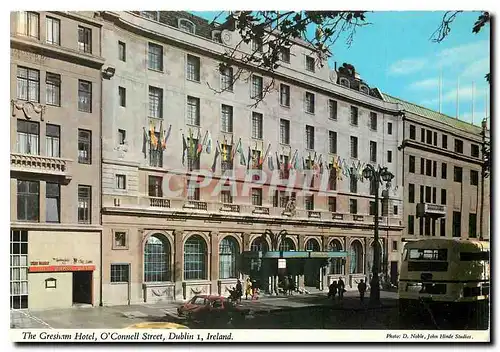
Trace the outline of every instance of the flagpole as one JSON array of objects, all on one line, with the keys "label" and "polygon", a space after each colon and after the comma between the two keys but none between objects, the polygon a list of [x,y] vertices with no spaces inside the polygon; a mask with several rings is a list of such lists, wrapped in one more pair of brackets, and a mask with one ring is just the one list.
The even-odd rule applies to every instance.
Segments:
[{"label": "flagpole", "polygon": [[439,113],[443,112],[442,111],[442,68],[440,64],[440,68],[439,85]]},{"label": "flagpole", "polygon": [[457,79],[457,95],[456,100],[457,98],[456,113],[456,119],[459,119],[459,108],[460,104],[459,95],[459,76]]},{"label": "flagpole", "polygon": [[474,124],[474,96],[475,84],[473,80],[472,85],[472,124]]}]

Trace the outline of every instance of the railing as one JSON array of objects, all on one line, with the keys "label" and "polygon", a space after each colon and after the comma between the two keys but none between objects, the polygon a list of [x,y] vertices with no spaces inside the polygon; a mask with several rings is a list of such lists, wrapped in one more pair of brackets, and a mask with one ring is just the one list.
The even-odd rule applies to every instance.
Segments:
[{"label": "railing", "polygon": [[64,176],[71,179],[70,168],[72,160],[46,156],[23,154],[15,153],[11,153],[11,169],[12,171],[36,173],[56,175]]},{"label": "railing", "polygon": [[364,220],[364,216],[362,215],[358,215],[354,214],[353,217],[353,221],[362,221]]},{"label": "railing", "polygon": [[269,215],[269,209],[268,207],[256,206],[253,211],[252,213],[257,214],[264,214]]},{"label": "railing", "polygon": [[223,204],[221,208],[220,207],[220,211],[229,212],[234,212],[239,213],[240,211],[240,206],[236,204]]},{"label": "railing", "polygon": [[342,220],[344,219],[344,215],[339,213],[332,213],[332,220]]},{"label": "railing", "polygon": [[150,197],[150,207],[157,207],[166,208],[170,208],[170,200],[165,198],[154,197]]},{"label": "railing", "polygon": [[321,213],[318,211],[308,211],[308,217],[311,218],[321,218]]},{"label": "railing", "polygon": [[207,210],[207,202],[194,200],[188,200],[185,206],[183,207],[190,208],[191,208],[199,210]]}]

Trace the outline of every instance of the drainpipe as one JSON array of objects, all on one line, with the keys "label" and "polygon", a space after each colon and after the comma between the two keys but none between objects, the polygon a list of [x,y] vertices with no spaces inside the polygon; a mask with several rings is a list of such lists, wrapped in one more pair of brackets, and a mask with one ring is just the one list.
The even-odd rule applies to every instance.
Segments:
[{"label": "drainpipe", "polygon": [[[103,74],[100,69],[100,80],[101,84],[100,89],[100,113],[99,120],[100,118],[99,145],[100,150],[99,171],[99,187],[100,207],[99,211],[100,217],[99,222],[101,226],[100,237],[100,246],[99,250],[100,256],[100,269],[99,302],[99,306],[102,307],[103,305],[103,296],[102,298],[103,290],[103,227],[102,229],[103,223],[103,214],[102,216],[103,208],[102,183],[103,169],[103,144],[102,140],[103,122]],[[101,25],[100,32],[100,55],[102,55],[103,35],[104,28]]]}]

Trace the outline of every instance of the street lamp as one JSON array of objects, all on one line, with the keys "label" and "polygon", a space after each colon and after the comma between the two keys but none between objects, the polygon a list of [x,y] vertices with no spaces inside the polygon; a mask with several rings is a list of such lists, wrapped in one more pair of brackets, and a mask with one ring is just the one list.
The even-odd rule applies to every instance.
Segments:
[{"label": "street lamp", "polygon": [[[283,242],[288,234],[286,230],[282,230],[278,233],[273,233],[270,229],[266,229],[262,235],[261,240],[265,243],[267,242],[266,239],[268,235],[270,240],[271,246],[271,251],[278,251],[279,249],[279,243]],[[277,277],[273,274],[272,278],[271,287],[271,293],[273,293],[273,290],[276,295],[278,294],[277,281]]]},{"label": "street lamp", "polygon": [[379,185],[385,182],[388,189],[390,187],[390,183],[394,176],[387,168],[379,166],[376,169],[373,165],[369,164],[363,169],[363,177],[375,183],[375,208],[374,231],[374,257],[372,270],[373,276],[370,285],[370,303],[374,305],[380,305],[380,288],[379,275],[380,257],[379,228]]}]

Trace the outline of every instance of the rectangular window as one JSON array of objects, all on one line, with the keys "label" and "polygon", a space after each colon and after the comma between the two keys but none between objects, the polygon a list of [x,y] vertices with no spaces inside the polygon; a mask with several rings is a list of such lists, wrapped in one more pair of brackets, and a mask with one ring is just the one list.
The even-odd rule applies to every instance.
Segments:
[{"label": "rectangular window", "polygon": [[426,136],[425,131],[427,131],[423,128],[421,128],[421,136],[420,141],[421,143],[425,143],[425,134]]},{"label": "rectangular window", "polygon": [[10,241],[10,308],[13,309],[28,309],[28,231],[24,230],[11,230]]},{"label": "rectangular window", "polygon": [[223,71],[221,73],[221,87],[222,91],[227,91],[232,92],[233,90],[234,83],[233,72],[233,68],[231,67],[225,67]]},{"label": "rectangular window", "polygon": [[442,237],[446,236],[446,220],[443,218],[441,218],[440,221],[440,236]]},{"label": "rectangular window", "polygon": [[357,200],[355,199],[350,199],[349,202],[349,210],[351,214],[357,214]]},{"label": "rectangular window", "polygon": [[306,148],[309,149],[314,150],[315,142],[315,134],[314,127],[312,126],[306,125]]},{"label": "rectangular window", "polygon": [[228,133],[232,133],[233,131],[233,107],[228,105],[223,104],[221,108],[221,130],[224,132]]},{"label": "rectangular window", "polygon": [[78,98],[79,96],[78,105],[78,109],[79,111],[91,113],[92,111],[92,83],[88,81],[80,80],[78,82]]},{"label": "rectangular window", "polygon": [[61,78],[59,74],[55,74],[47,72],[46,75],[46,101],[47,105],[60,106],[61,92]]},{"label": "rectangular window", "polygon": [[455,139],[455,147],[454,151],[457,153],[459,153],[463,154],[463,141],[458,139]]},{"label": "rectangular window", "polygon": [[472,157],[476,157],[479,158],[479,146],[475,144],[471,144],[471,155]]},{"label": "rectangular window", "polygon": [[454,211],[453,213],[452,232],[452,236],[455,237],[461,237],[461,212],[458,212]]},{"label": "rectangular window", "polygon": [[123,87],[118,87],[119,99],[119,105],[122,107],[126,107],[126,89]]},{"label": "rectangular window", "polygon": [[350,124],[354,126],[358,126],[358,108],[354,106],[351,106],[350,111]]},{"label": "rectangular window", "polygon": [[18,22],[17,33],[23,35],[38,39],[39,39],[39,14],[34,12],[24,11],[19,11],[18,14]]},{"label": "rectangular window", "polygon": [[124,42],[118,41],[118,57],[120,61],[126,62],[126,45]]},{"label": "rectangular window", "polygon": [[148,195],[151,197],[163,197],[162,186],[162,177],[158,176],[148,176]]},{"label": "rectangular window", "polygon": [[163,90],[160,88],[149,86],[149,117],[156,118],[162,118],[163,116],[162,111],[163,113]]},{"label": "rectangular window", "polygon": [[393,251],[397,251],[398,249],[398,242],[396,241],[392,241],[392,249]]},{"label": "rectangular window", "polygon": [[148,69],[159,71],[163,71],[163,47],[160,45],[155,44],[151,43],[148,43]]},{"label": "rectangular window", "polygon": [[337,206],[336,197],[328,197],[328,208],[330,212],[335,213],[337,212]]},{"label": "rectangular window", "polygon": [[391,122],[388,122],[388,134],[391,135],[392,135],[392,130],[393,126]]},{"label": "rectangular window", "polygon": [[92,51],[92,32],[90,28],[82,27],[83,26],[78,26],[78,45],[79,51],[83,51],[85,53],[91,53]]},{"label": "rectangular window", "polygon": [[447,190],[445,189],[441,189],[441,205],[446,205],[447,203]]},{"label": "rectangular window", "polygon": [[290,143],[290,120],[280,119],[280,143],[289,145],[288,144]]},{"label": "rectangular window", "polygon": [[60,185],[56,183],[50,183],[46,182],[46,222],[60,223]]},{"label": "rectangular window", "polygon": [[376,163],[377,159],[377,146],[376,142],[372,141],[370,141],[370,162]]},{"label": "rectangular window", "polygon": [[373,131],[377,131],[377,114],[374,112],[370,112],[370,129]]},{"label": "rectangular window", "polygon": [[408,215],[408,234],[414,234],[414,215]]},{"label": "rectangular window", "polygon": [[409,198],[409,203],[414,203],[415,201],[415,185],[413,184],[409,184],[409,190],[408,194]]},{"label": "rectangular window", "polygon": [[116,185],[117,189],[120,189],[125,190],[126,188],[126,175],[117,174],[116,177]]},{"label": "rectangular window", "polygon": [[329,118],[333,120],[337,120],[337,112],[338,110],[337,101],[329,99],[328,102],[328,114]]},{"label": "rectangular window", "polygon": [[17,144],[16,149],[17,153],[33,155],[39,155],[39,125],[37,122],[33,122],[24,120],[17,120]]},{"label": "rectangular window", "polygon": [[252,138],[257,139],[262,139],[263,137],[263,115],[259,113],[253,111],[252,116]]},{"label": "rectangular window", "polygon": [[426,186],[425,189],[425,202],[427,203],[431,203],[431,196],[432,198],[431,192],[432,190],[430,186]]},{"label": "rectangular window", "polygon": [[221,171],[224,172],[228,170],[233,170],[233,160],[235,159],[231,159],[232,153],[232,145],[221,144]]},{"label": "rectangular window", "polygon": [[431,176],[432,168],[432,160],[426,159],[426,174],[427,176]]},{"label": "rectangular window", "polygon": [[52,18],[47,16],[46,19],[46,43],[54,45],[60,45],[60,20],[58,19]]},{"label": "rectangular window", "polygon": [[290,48],[282,47],[280,49],[280,60],[285,63],[290,63]]},{"label": "rectangular window", "polygon": [[410,136],[409,136],[411,140],[415,140],[416,138],[416,130],[415,125],[410,125],[410,130],[409,132]]},{"label": "rectangular window", "polygon": [[443,133],[442,138],[442,148],[447,149],[447,135],[444,135]]},{"label": "rectangular window", "polygon": [[308,195],[304,197],[305,201],[305,210],[312,211],[314,210],[314,196],[312,195]]},{"label": "rectangular window", "polygon": [[338,153],[337,152],[337,133],[333,131],[329,131],[329,153],[334,154]]},{"label": "rectangular window", "polygon": [[186,75],[188,80],[199,82],[200,80],[200,58],[195,56],[189,55],[187,55],[187,70]]},{"label": "rectangular window", "polygon": [[221,199],[221,202],[225,204],[231,204],[233,203],[233,199],[231,193],[231,191],[227,190],[223,190],[220,195]]},{"label": "rectangular window", "polygon": [[92,147],[91,139],[92,141],[92,136],[91,131],[79,129],[78,132],[78,162],[82,164],[91,164],[92,160],[91,155],[92,157],[92,150],[91,145]]},{"label": "rectangular window", "polygon": [[113,283],[125,283],[129,282],[129,264],[111,264],[110,271],[110,282]]},{"label": "rectangular window", "polygon": [[426,141],[427,144],[432,144],[432,142],[433,132],[431,130],[427,130]]},{"label": "rectangular window", "polygon": [[305,94],[305,108],[306,112],[313,114],[315,113],[315,96],[313,93],[307,92]]},{"label": "rectangular window", "polygon": [[437,177],[437,161],[433,161],[432,175],[433,177]]},{"label": "rectangular window", "polygon": [[91,220],[91,186],[78,185],[78,222],[81,223],[90,224]]},{"label": "rectangular window", "polygon": [[46,155],[50,157],[60,157],[60,126],[56,125],[48,124],[46,126]]},{"label": "rectangular window", "polygon": [[478,171],[474,170],[470,170],[470,184],[476,186],[478,185],[479,175]]},{"label": "rectangular window", "polygon": [[469,216],[469,237],[472,238],[476,238],[477,236],[477,215],[474,213],[470,213]]},{"label": "rectangular window", "polygon": [[17,219],[21,221],[39,221],[39,181],[33,181],[17,180]]},{"label": "rectangular window", "polygon": [[424,203],[424,190],[425,188],[422,184],[420,187],[420,203]]},{"label": "rectangular window", "polygon": [[392,151],[388,150],[390,151],[387,151],[387,161],[388,163],[392,163]]},{"label": "rectangular window", "polygon": [[201,199],[200,196],[200,189],[197,183],[190,180],[189,179],[187,186],[187,199],[190,200],[194,200],[198,201]]},{"label": "rectangular window", "polygon": [[126,131],[122,129],[118,129],[118,140],[120,145],[124,145],[126,140]]},{"label": "rectangular window", "polygon": [[351,168],[350,183],[350,192],[353,193],[357,193],[357,177],[354,173],[353,168]]},{"label": "rectangular window", "polygon": [[432,202],[433,204],[437,204],[437,188],[435,187],[433,187],[432,192]]},{"label": "rectangular window", "polygon": [[462,171],[463,171],[461,167],[454,166],[454,182],[458,182],[461,183],[462,181]]},{"label": "rectangular window", "polygon": [[200,99],[195,97],[188,96],[187,99],[187,124],[196,126],[200,126]]},{"label": "rectangular window", "polygon": [[17,71],[17,99],[29,101],[34,102],[39,102],[40,87],[40,74],[38,70],[36,70],[24,67],[18,66]]},{"label": "rectangular window", "polygon": [[398,215],[398,207],[399,206],[395,205],[393,207],[393,213],[394,215]]},{"label": "rectangular window", "polygon": [[446,163],[442,163],[441,174],[442,179],[446,179],[447,177],[447,165]]},{"label": "rectangular window", "polygon": [[415,173],[415,156],[410,155],[409,158],[409,173]]},{"label": "rectangular window", "polygon": [[252,205],[258,206],[262,206],[262,189],[260,188],[252,188]]},{"label": "rectangular window", "polygon": [[280,103],[281,105],[286,107],[290,107],[290,86],[284,84],[280,84]]},{"label": "rectangular window", "polygon": [[314,58],[310,56],[306,56],[306,70],[311,72],[315,72],[315,60]]},{"label": "rectangular window", "polygon": [[263,95],[263,80],[262,76],[252,75],[252,81],[251,98],[254,99],[262,99]]},{"label": "rectangular window", "polygon": [[369,215],[374,216],[375,214],[375,204],[377,204],[373,201],[370,201],[369,204]]},{"label": "rectangular window", "polygon": [[350,139],[351,143],[351,158],[357,159],[358,157],[358,137],[353,137],[352,135]]},{"label": "rectangular window", "polygon": [[434,136],[433,141],[433,145],[436,146],[437,146],[437,142],[438,136],[437,132],[434,132],[433,135]]}]

